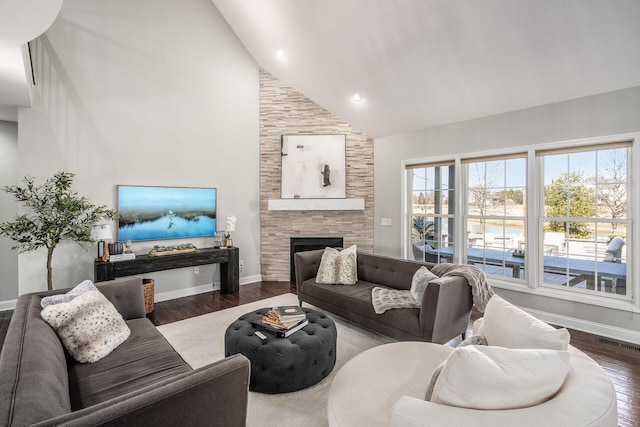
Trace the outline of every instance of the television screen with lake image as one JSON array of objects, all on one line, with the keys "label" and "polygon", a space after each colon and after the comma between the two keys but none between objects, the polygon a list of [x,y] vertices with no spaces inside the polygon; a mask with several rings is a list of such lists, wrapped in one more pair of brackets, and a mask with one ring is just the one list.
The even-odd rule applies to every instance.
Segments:
[{"label": "television screen with lake image", "polygon": [[213,236],[216,231],[216,188],[208,188],[133,186],[119,185],[118,190],[118,212],[120,216],[118,227],[118,241],[141,241]]}]

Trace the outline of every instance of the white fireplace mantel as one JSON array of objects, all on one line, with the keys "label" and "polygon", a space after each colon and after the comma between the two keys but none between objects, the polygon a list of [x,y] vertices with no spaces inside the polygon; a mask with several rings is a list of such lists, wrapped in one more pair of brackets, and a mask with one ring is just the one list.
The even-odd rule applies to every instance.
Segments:
[{"label": "white fireplace mantel", "polygon": [[321,210],[365,210],[365,203],[363,198],[352,198],[350,199],[268,199],[268,210],[273,211],[286,211]]}]

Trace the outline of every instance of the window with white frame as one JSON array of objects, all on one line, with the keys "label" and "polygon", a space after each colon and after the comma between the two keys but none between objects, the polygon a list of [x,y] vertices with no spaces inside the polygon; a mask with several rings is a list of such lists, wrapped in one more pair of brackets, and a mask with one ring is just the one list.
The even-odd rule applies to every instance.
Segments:
[{"label": "window with white frame", "polygon": [[630,290],[626,287],[627,269],[627,253],[628,245],[627,232],[630,228],[629,214],[628,173],[630,143],[562,150],[544,151],[538,153],[543,190],[539,224],[543,238],[540,253],[543,285],[626,296]]},{"label": "window with white frame", "polygon": [[527,196],[526,179],[527,163],[526,154],[513,156],[485,159],[474,159],[464,160],[466,175],[466,201],[464,215],[467,234],[466,251],[466,261],[483,269],[486,274],[520,280],[525,279],[527,270],[524,253],[526,230],[526,210]]},{"label": "window with white frame", "polygon": [[574,142],[548,144],[531,147],[520,153],[509,152],[502,155],[492,151],[489,156],[457,157],[450,162],[406,166],[408,187],[407,220],[409,254],[415,259],[436,262],[461,262],[475,265],[484,270],[488,277],[509,286],[561,290],[589,298],[596,296],[633,301],[633,287],[630,278],[633,263],[628,263],[628,254],[632,254],[633,202],[631,187],[633,138],[628,142],[608,142],[595,138],[581,144]]},{"label": "window with white frame", "polygon": [[451,162],[428,165],[415,165],[408,167],[411,189],[409,208],[410,241],[413,258],[420,261],[439,262],[448,254],[453,253],[454,225],[454,209],[455,192],[453,184],[454,180],[454,166]]}]

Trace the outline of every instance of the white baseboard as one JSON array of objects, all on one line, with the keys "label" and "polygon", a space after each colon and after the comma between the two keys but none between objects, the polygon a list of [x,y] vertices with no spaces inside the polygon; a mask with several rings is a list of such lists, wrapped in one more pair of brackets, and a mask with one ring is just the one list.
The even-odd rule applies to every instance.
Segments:
[{"label": "white baseboard", "polygon": [[537,310],[524,307],[519,307],[539,319],[548,323],[555,325],[585,332],[600,336],[636,344],[640,344],[640,332],[636,331],[589,321]]},{"label": "white baseboard", "polygon": [[[194,287],[158,293],[155,293],[154,302],[160,302],[204,293],[220,289],[220,283],[218,282],[214,284],[205,284]],[[261,281],[261,275],[255,275],[240,278],[240,286],[247,284]]]},{"label": "white baseboard", "polygon": [[0,311],[12,310],[15,308],[17,301],[17,299],[14,299],[10,300],[0,301]]},{"label": "white baseboard", "polygon": [[[220,284],[219,282],[215,284],[206,284],[195,287],[159,293],[155,293],[154,301],[159,302],[209,292],[213,290],[220,289]],[[260,274],[251,276],[241,277],[239,282],[240,286],[251,283],[260,282],[262,279]],[[0,311],[13,310],[17,302],[17,298],[12,300],[8,300],[0,301]]]}]

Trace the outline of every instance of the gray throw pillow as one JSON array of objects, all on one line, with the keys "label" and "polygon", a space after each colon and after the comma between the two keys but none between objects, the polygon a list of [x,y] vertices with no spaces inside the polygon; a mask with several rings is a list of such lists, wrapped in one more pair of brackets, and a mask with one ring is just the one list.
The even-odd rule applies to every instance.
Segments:
[{"label": "gray throw pillow", "polygon": [[412,297],[420,304],[422,304],[423,298],[424,293],[429,282],[433,280],[438,279],[438,276],[429,271],[425,266],[421,266],[414,274],[410,290]]},{"label": "gray throw pillow", "polygon": [[86,280],[75,286],[75,287],[71,290],[65,294],[53,295],[42,298],[41,303],[41,307],[44,308],[48,306],[66,302],[70,302],[70,301],[88,291],[97,290],[94,284],[90,280]]},{"label": "gray throw pillow", "polygon": [[427,388],[424,401],[431,401],[431,397],[432,397],[435,386],[436,383],[443,369],[446,362],[446,360],[440,364],[435,370],[433,374],[430,382]]}]

